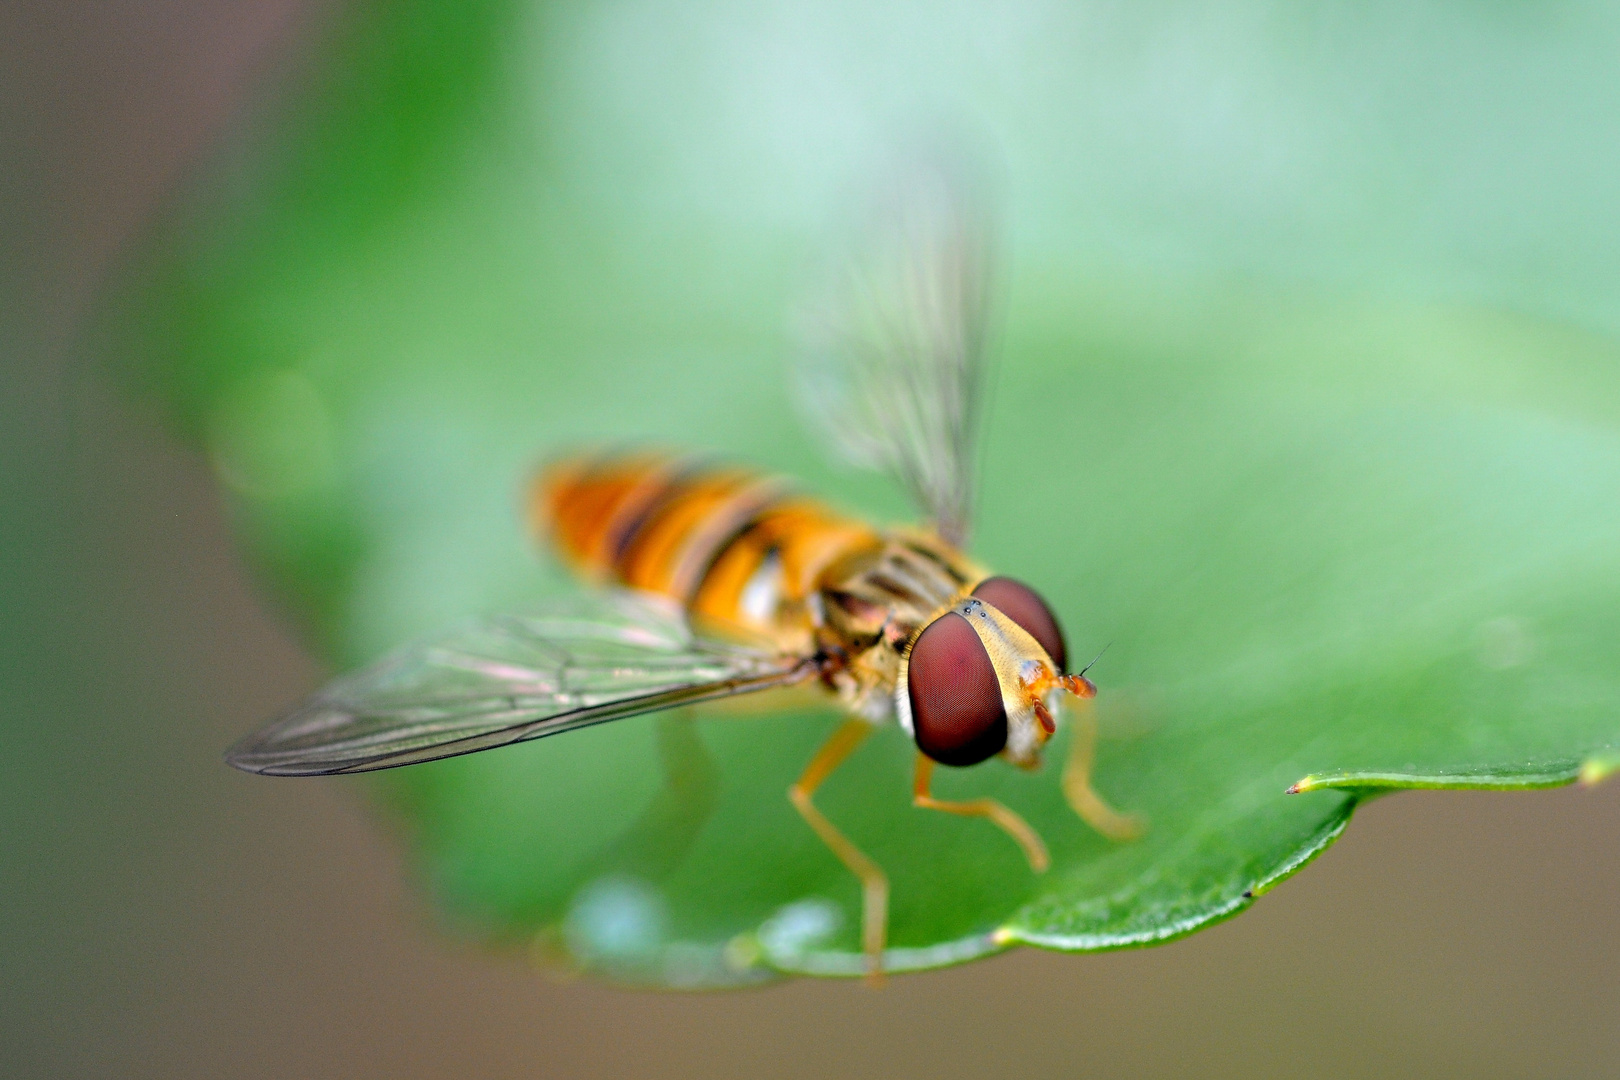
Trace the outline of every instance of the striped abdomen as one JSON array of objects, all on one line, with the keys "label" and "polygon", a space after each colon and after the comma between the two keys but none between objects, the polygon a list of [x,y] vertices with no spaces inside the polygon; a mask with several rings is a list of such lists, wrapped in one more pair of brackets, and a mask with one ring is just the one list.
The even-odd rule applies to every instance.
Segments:
[{"label": "striped abdomen", "polygon": [[807,650],[812,646],[812,621],[807,602],[841,563],[880,547],[883,539],[869,527],[836,514],[820,504],[788,492],[782,482],[742,470],[699,465],[654,455],[565,460],[548,469],[535,491],[532,506],[536,527],[586,577],[670,596],[695,615],[770,636],[786,649]]}]

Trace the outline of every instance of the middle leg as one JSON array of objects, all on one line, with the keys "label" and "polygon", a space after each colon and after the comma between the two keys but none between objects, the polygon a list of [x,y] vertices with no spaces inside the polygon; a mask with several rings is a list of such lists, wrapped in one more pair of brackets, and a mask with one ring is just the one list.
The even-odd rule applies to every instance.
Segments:
[{"label": "middle leg", "polygon": [[821,748],[789,791],[790,800],[803,818],[837,857],[861,881],[863,897],[863,917],[862,938],[869,979],[875,982],[882,979],[882,955],[886,940],[888,880],[881,868],[850,841],[815,806],[811,797],[829,775],[861,744],[873,728],[866,720],[851,718],[838,728]]}]

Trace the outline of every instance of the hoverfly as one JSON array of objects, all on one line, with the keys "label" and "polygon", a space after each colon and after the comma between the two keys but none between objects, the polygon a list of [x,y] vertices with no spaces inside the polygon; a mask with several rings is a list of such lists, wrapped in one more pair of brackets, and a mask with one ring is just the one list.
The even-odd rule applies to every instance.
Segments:
[{"label": "hoverfly", "polygon": [[[288,715],[232,747],[225,760],[241,769],[271,775],[321,775],[383,769],[494,748],[640,714],[797,684],[818,684],[847,715],[787,792],[798,813],[863,886],[862,944],[870,974],[879,975],[886,938],[888,886],[885,873],[822,814],[812,800],[818,788],[876,727],[896,721],[915,742],[914,805],[988,820],[1018,844],[1036,873],[1049,864],[1043,840],[1020,816],[995,800],[944,801],[930,794],[935,765],[968,767],[996,756],[1024,769],[1036,767],[1069,698],[1082,703],[1095,695],[1084,671],[1067,674],[1068,649],[1057,619],[1039,593],[1012,578],[992,575],[964,554],[973,499],[972,437],[984,363],[988,227],[966,185],[950,171],[920,169],[907,173],[811,322],[818,341],[799,364],[799,395],[848,457],[896,476],[929,520],[923,528],[876,528],[836,512],[768,477],[656,454],[610,454],[564,460],[547,468],[529,496],[535,529],[586,579],[603,588],[588,603],[472,621],[334,682]],[[1094,722],[1080,707],[1061,788],[1075,813],[1108,838],[1127,839],[1140,831],[1138,820],[1110,808],[1090,786]]]}]

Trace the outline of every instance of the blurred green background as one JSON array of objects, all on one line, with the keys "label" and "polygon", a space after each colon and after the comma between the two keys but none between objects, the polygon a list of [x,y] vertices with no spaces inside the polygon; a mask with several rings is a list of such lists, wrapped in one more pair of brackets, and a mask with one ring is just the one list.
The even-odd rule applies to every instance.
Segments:
[{"label": "blurred green background", "polygon": [[[1403,796],[1367,807],[1339,848],[1242,919],[1165,950],[1098,957],[1019,956],[899,982],[881,996],[843,985],[783,987],[746,997],[677,999],[539,982],[519,961],[448,945],[352,790],[231,776],[217,749],[319,680],[287,635],[298,624],[336,660],[354,660],[471,607],[542,595],[557,583],[516,530],[512,492],[537,455],[581,437],[630,434],[702,442],[796,474],[879,516],[903,509],[882,484],[836,474],[784,418],[785,311],[867,158],[922,113],[968,123],[995,145],[1006,170],[1005,372],[991,413],[982,551],[1048,586],[1066,613],[1126,636],[1109,659],[1126,708],[1108,748],[1122,791],[1160,792],[1157,835],[1175,841],[1173,750],[1230,743],[1231,716],[1184,722],[1190,702],[1246,703],[1257,689],[1326,693],[1334,662],[1381,660],[1359,704],[1455,707],[1462,721],[1433,729],[1339,707],[1329,755],[1297,712],[1242,727],[1249,749],[1276,750],[1251,790],[1273,792],[1305,770],[1575,757],[1610,738],[1614,415],[1613,26],[1601,10],[1414,8],[681,9],[648,5],[323,10],[179,3],[74,13],[38,5],[8,13],[5,213],[5,729],[6,1048],[21,1075],[720,1074],[1233,1074],[1321,1059],[1344,1074],[1601,1075],[1614,1050],[1612,792]],[[488,870],[513,865],[476,797],[544,766],[514,750],[397,782],[447,840],[426,877],[465,906],[513,893]],[[110,257],[210,144],[210,178],[140,256],[136,298],[110,349],[75,334]],[[222,523],[227,512],[251,539],[260,589],[249,588]],[[251,88],[304,86],[287,105],[242,113]],[[1030,529],[1016,515],[1054,490],[1058,527]],[[410,125],[386,122],[416,94]]]}]

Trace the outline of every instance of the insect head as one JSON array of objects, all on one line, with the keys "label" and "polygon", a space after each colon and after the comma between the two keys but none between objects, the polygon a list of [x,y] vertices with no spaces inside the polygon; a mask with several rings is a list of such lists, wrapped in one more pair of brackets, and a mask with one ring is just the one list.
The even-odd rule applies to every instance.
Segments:
[{"label": "insect head", "polygon": [[1089,699],[1096,690],[1083,676],[1062,674],[1067,657],[1063,634],[1049,606],[1030,587],[1007,577],[993,577],[979,584],[972,593],[926,624],[913,640],[902,665],[896,693],[899,716],[923,753],[940,764],[970,766],[999,753],[1021,767],[1035,767],[1043,743],[1055,732],[1055,695],[1061,691]]}]

